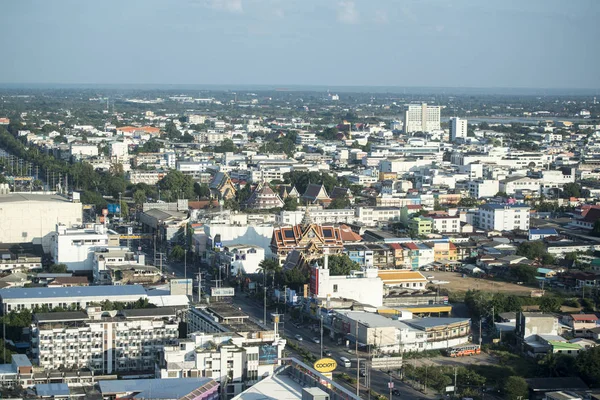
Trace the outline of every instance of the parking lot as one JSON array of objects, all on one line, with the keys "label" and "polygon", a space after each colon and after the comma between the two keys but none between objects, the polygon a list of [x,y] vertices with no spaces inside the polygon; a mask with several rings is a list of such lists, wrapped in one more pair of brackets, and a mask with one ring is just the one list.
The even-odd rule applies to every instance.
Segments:
[{"label": "parking lot", "polygon": [[465,291],[472,289],[486,291],[495,293],[499,292],[524,296],[529,296],[534,288],[501,281],[495,281],[486,279],[482,279],[471,276],[467,276],[463,278],[463,274],[454,272],[432,271],[423,273],[428,276],[434,276],[433,280],[449,283],[438,284],[440,288],[444,288],[450,291]]}]

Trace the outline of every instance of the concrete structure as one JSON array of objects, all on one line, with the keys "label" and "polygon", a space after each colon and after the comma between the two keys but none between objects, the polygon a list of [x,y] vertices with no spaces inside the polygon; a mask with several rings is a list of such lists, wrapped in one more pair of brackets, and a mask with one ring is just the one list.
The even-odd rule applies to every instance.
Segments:
[{"label": "concrete structure", "polygon": [[145,265],[145,255],[141,253],[136,253],[130,250],[126,247],[109,247],[96,250],[93,254],[92,259],[92,267],[94,284],[105,285],[152,284],[162,279],[162,275],[157,267],[149,265]]},{"label": "concrete structure", "polygon": [[323,268],[317,265],[312,266],[311,270],[310,287],[311,294],[318,299],[339,298],[350,299],[359,303],[378,307],[383,304],[383,282],[378,276],[378,269],[369,268],[364,271],[352,271],[350,276],[330,276],[328,266],[328,257],[325,255]]},{"label": "concrete structure", "polygon": [[475,199],[494,197],[499,191],[499,181],[495,180],[477,179],[468,182],[469,196]]},{"label": "concrete structure", "polygon": [[85,227],[68,228],[66,225],[57,225],[55,234],[52,237],[51,255],[55,264],[65,264],[70,271],[91,271],[93,267],[93,255],[95,250],[103,247],[119,245],[119,237],[118,233],[107,229],[104,225],[98,224],[92,224]]},{"label": "concrete structure", "polygon": [[379,270],[378,275],[386,286],[410,289],[413,290],[425,290],[428,281],[423,274],[417,271],[401,270]]},{"label": "concrete structure", "polygon": [[49,370],[89,368],[97,374],[105,374],[148,371],[154,371],[156,360],[165,345],[177,344],[179,335],[178,323],[175,317],[175,309],[169,308],[126,310],[119,312],[102,312],[101,307],[88,307],[85,313],[80,311],[34,314],[31,328],[34,364]]},{"label": "concrete structure", "polygon": [[280,360],[286,341],[275,336],[273,330],[245,335],[239,335],[235,333],[216,333],[212,334],[198,333],[191,334],[189,338],[180,341],[178,346],[169,346],[164,349],[164,356],[160,363],[162,367],[156,371],[156,376],[162,378],[205,377],[214,379],[225,386],[223,391],[230,395],[236,395],[242,392],[245,388],[258,382],[265,377],[273,374],[275,369],[280,365]]},{"label": "concrete structure", "polygon": [[530,206],[525,204],[486,204],[479,207],[479,214],[478,227],[490,231],[504,231],[521,230],[528,231],[530,219]]},{"label": "concrete structure", "polygon": [[412,104],[406,105],[404,124],[404,133],[421,132],[430,132],[436,130],[440,130],[440,116],[441,106],[428,106],[426,102],[421,104]]},{"label": "concrete structure", "polygon": [[516,329],[516,335],[523,341],[527,341],[536,335],[558,335],[558,320],[556,316],[550,314],[527,312],[522,312],[517,314]]},{"label": "concrete structure", "polygon": [[462,344],[467,343],[471,334],[470,319],[464,318],[426,318],[412,319],[410,314],[408,319],[393,319],[377,314],[360,311],[335,311],[332,320],[332,327],[335,335],[341,335],[354,340],[358,325],[358,342],[364,345],[370,345],[384,353],[392,353],[443,349]]},{"label": "concrete structure", "polygon": [[59,195],[51,195],[20,193],[0,194],[0,243],[26,243],[41,244],[44,251],[49,253],[52,246],[51,239],[55,231],[56,223],[68,226],[82,224],[82,203],[73,202],[67,198]]},{"label": "concrete structure", "polygon": [[458,117],[451,117],[449,125],[450,137],[450,141],[453,142],[459,139],[466,140],[467,136],[467,129],[468,125],[466,119],[462,119]]},{"label": "concrete structure", "polygon": [[223,251],[218,253],[220,261],[224,267],[228,268],[231,276],[251,274],[255,274],[260,270],[259,263],[265,259],[265,249],[261,247],[252,245],[230,245],[224,247]]},{"label": "concrete structure", "polygon": [[19,311],[25,309],[33,310],[36,306],[40,307],[45,305],[50,309],[57,307],[67,308],[74,307],[83,309],[87,307],[89,303],[99,303],[106,300],[113,302],[131,303],[148,297],[144,288],[140,285],[129,285],[125,286],[92,286],[82,287],[60,288],[37,287],[33,288],[12,288],[0,289],[0,298],[3,315],[11,311]]}]

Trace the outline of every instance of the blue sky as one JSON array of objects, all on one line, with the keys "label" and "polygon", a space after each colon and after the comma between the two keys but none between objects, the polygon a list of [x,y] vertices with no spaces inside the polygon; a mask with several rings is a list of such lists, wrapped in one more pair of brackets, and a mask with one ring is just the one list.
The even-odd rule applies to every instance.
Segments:
[{"label": "blue sky", "polygon": [[0,83],[168,84],[207,84],[336,85],[430,87],[600,88],[600,44],[600,0],[223,0],[2,0],[0,4]]}]

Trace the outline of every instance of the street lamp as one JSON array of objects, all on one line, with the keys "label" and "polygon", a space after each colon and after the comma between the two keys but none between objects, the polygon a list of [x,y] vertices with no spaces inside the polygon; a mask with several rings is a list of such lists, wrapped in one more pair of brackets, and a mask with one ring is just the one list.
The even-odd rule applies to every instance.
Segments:
[{"label": "street lamp", "polygon": [[321,311],[320,316],[320,353],[321,357],[319,358],[323,358],[323,315]]}]

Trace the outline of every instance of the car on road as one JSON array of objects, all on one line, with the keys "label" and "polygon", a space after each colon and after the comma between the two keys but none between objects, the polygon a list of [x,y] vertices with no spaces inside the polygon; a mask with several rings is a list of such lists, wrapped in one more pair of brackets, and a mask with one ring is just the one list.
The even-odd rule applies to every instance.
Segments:
[{"label": "car on road", "polygon": [[360,372],[360,376],[365,377],[366,375],[366,371],[365,369],[361,369]]},{"label": "car on road", "polygon": [[320,339],[316,337],[313,337],[312,340],[314,343],[319,344],[320,344]]},{"label": "car on road", "polygon": [[331,357],[332,355],[331,351],[329,350],[324,350],[324,355],[328,357]]},{"label": "car on road", "polygon": [[303,340],[302,336],[298,334],[297,333],[294,337],[296,340],[301,341]]},{"label": "car on road", "polygon": [[393,389],[392,392],[393,395],[398,396],[400,395],[400,391],[397,389]]}]

